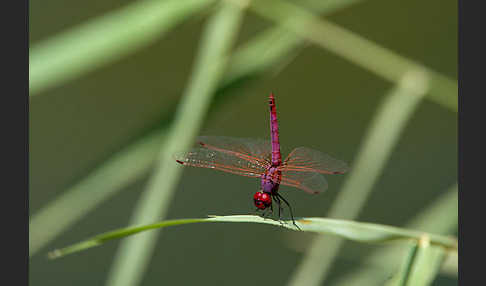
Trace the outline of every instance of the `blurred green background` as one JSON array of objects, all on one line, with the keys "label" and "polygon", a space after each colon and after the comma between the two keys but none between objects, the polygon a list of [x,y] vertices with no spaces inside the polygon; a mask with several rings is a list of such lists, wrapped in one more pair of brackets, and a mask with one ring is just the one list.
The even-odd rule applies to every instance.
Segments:
[{"label": "blurred green background", "polygon": [[[110,157],[171,119],[189,79],[204,27],[214,10],[206,9],[201,13],[192,15],[153,43],[71,81],[41,91],[30,98],[30,218]],[[259,138],[269,138],[269,117],[266,103],[269,92],[276,93],[282,147],[284,154],[294,147],[305,146],[320,150],[350,163],[351,167],[374,115],[393,84],[316,45],[308,44],[262,75],[241,81],[218,93],[210,107],[199,134]],[[284,285],[290,278],[314,235],[295,233],[263,225],[247,224],[197,224],[165,229],[159,239],[141,285]],[[425,98],[414,112],[378,179],[357,220],[399,226],[405,225],[412,217],[425,208],[457,181],[457,113]],[[361,1],[333,12],[325,18],[407,58],[412,59],[453,80],[457,79],[457,1],[398,1],[370,0]],[[29,273],[31,285],[105,285],[119,242],[112,242],[100,247],[52,261],[46,258],[47,251],[73,243],[99,233],[128,225],[136,202],[146,186],[150,171],[129,184],[68,228],[30,257]],[[204,217],[209,214],[225,215],[253,213],[252,195],[258,188],[258,180],[201,169],[185,168],[166,218]],[[54,0],[30,1],[30,49],[56,35],[133,2],[124,0],[69,2]],[[315,197],[283,186],[281,191],[291,203],[296,216],[325,216],[344,182],[346,176],[328,176],[329,190]],[[341,278],[361,267],[379,269],[383,266],[363,263],[363,258],[382,246],[350,242],[345,242],[324,285],[338,285]],[[249,10],[245,13],[235,46],[239,46],[275,24]],[[440,273],[433,285],[457,285],[457,276]],[[305,9],[313,6],[309,1],[292,1]]]}]

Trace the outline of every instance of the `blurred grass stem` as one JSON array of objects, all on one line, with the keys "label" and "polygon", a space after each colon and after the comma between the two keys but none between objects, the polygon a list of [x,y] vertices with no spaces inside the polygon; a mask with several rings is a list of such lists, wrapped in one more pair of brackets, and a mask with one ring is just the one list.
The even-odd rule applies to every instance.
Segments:
[{"label": "blurred grass stem", "polygon": [[214,0],[167,0],[163,1],[155,0],[140,0],[96,19],[87,22],[34,45],[29,52],[29,95],[36,95],[49,88],[60,85],[117,60],[133,52],[154,42],[177,25],[199,11],[209,6]]},{"label": "blurred grass stem", "polygon": [[[173,124],[168,135],[167,144],[161,149],[158,161],[158,165],[139,201],[136,205],[131,221],[132,225],[145,224],[165,217],[183,168],[174,161],[172,157],[175,152],[184,150],[192,146],[202,124],[212,98],[222,77],[227,61],[221,60],[226,58],[235,39],[242,20],[243,11],[239,6],[229,3],[222,3],[210,18],[203,33],[200,47],[189,83],[184,93]],[[121,243],[108,277],[107,285],[114,286],[131,286],[140,284],[152,255],[158,236],[159,231],[154,231],[129,238]]]},{"label": "blurred grass stem", "polygon": [[[430,204],[425,207],[418,215],[405,225],[405,228],[414,229],[431,233],[446,234],[452,234],[457,231],[458,219],[458,187],[455,183],[439,197]],[[354,270],[337,281],[335,285],[375,285],[379,284],[394,271],[403,250],[401,246],[387,246],[377,250],[363,260],[362,265],[379,265],[378,269],[360,268]],[[443,268],[444,272],[457,274],[457,257],[452,253],[448,253]]]},{"label": "blurred grass stem", "polygon": [[[400,82],[406,73],[413,69],[426,74],[429,79],[429,89],[430,99],[437,103],[457,112],[457,83],[438,73],[433,71],[418,63],[398,54],[346,29],[323,19],[317,15],[289,1],[273,0],[252,1],[249,8],[263,17],[275,22],[289,31],[321,47],[342,57],[366,70],[394,83]],[[226,0],[230,2],[239,0]]]},{"label": "blurred grass stem", "polygon": [[[409,71],[402,79],[397,86],[392,89],[389,95],[385,97],[382,104],[376,112],[352,166],[352,170],[339,193],[329,212],[328,217],[354,220],[357,217],[373,188],[408,121],[428,90],[428,78],[420,71]],[[324,281],[333,261],[339,250],[342,242],[340,239],[323,236],[319,236],[312,243],[291,278],[289,285],[319,285]]]},{"label": "blurred grass stem", "polygon": [[139,178],[150,169],[154,161],[154,157],[162,142],[165,136],[165,130],[161,130],[143,138],[136,143],[117,153],[107,160],[90,174],[75,184],[33,215],[29,222],[29,257],[35,254],[45,245],[102,203],[111,197],[123,188],[132,183]]}]

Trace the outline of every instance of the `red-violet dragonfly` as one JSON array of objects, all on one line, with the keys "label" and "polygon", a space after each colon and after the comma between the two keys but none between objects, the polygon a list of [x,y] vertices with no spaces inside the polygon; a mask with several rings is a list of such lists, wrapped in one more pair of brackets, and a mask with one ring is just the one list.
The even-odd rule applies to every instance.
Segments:
[{"label": "red-violet dragonfly", "polygon": [[296,226],[290,204],[278,191],[280,184],[297,188],[311,194],[317,194],[327,189],[328,185],[326,180],[322,174],[344,174],[348,169],[347,164],[321,152],[305,147],[295,148],[283,162],[280,150],[279,136],[275,100],[273,93],[269,96],[271,140],[207,136],[198,137],[199,147],[175,155],[176,161],[183,165],[205,168],[209,168],[243,176],[261,178],[261,189],[253,195],[254,205],[260,210],[266,210],[269,206],[273,213],[272,198],[277,202],[280,220],[280,215],[282,200],[289,208],[291,217],[293,222]]}]

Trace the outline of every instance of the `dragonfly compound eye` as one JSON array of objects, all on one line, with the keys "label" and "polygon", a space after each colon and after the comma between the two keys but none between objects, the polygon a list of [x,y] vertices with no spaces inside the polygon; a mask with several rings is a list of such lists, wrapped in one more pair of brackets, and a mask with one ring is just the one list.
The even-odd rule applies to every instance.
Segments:
[{"label": "dragonfly compound eye", "polygon": [[256,192],[253,198],[254,199],[254,203],[256,207],[262,210],[267,208],[268,207],[272,204],[272,199],[270,195],[266,193],[262,192]]}]

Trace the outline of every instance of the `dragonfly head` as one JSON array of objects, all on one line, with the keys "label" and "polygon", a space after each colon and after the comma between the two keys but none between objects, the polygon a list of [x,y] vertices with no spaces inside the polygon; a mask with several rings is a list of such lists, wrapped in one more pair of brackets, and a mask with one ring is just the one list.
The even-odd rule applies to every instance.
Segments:
[{"label": "dragonfly head", "polygon": [[253,198],[254,202],[254,205],[259,209],[263,210],[272,205],[272,199],[270,194],[261,191],[257,191],[259,192],[256,192]]}]

